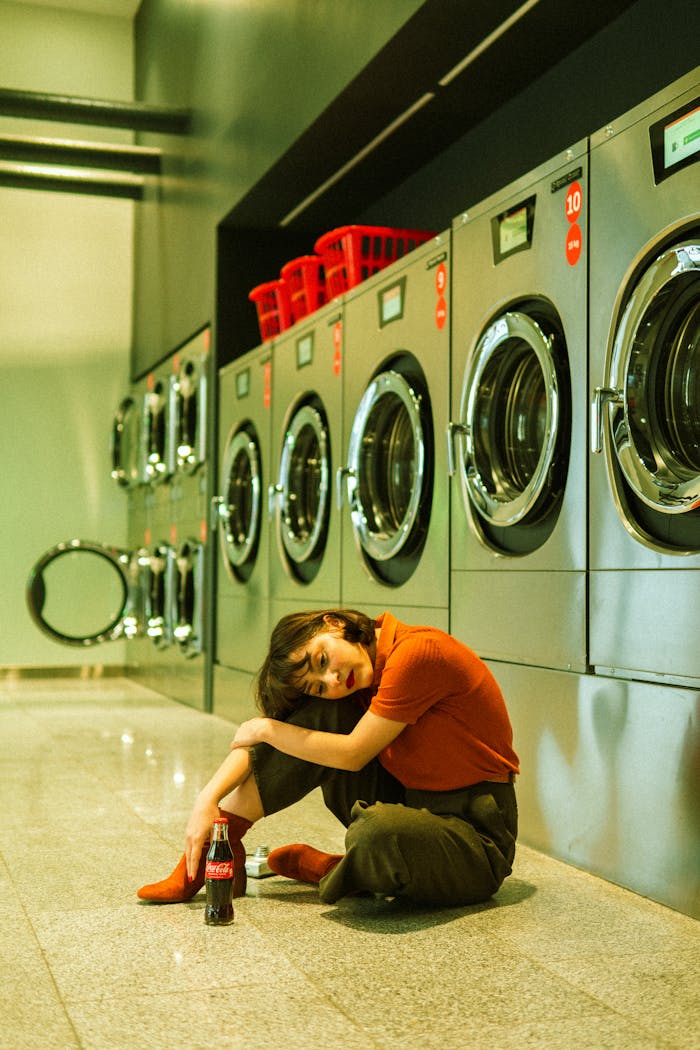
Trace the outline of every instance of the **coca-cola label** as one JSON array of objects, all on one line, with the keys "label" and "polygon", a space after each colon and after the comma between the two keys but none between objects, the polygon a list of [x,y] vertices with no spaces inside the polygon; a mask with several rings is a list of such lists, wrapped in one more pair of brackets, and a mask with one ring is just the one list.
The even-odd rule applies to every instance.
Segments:
[{"label": "coca-cola label", "polygon": [[222,880],[233,878],[234,871],[233,860],[227,860],[219,861],[215,860],[207,860],[206,864],[205,875],[207,879]]}]

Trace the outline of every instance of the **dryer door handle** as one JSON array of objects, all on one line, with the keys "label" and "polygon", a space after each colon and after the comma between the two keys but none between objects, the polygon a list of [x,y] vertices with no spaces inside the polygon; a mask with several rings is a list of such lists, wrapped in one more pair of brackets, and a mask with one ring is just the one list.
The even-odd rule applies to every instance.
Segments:
[{"label": "dryer door handle", "polygon": [[[343,490],[343,482],[349,482],[349,478],[355,478],[355,471],[349,467],[340,467],[336,473],[336,488],[337,506],[338,510],[342,509],[344,503]],[[351,494],[348,490],[348,497],[351,501]]]},{"label": "dryer door handle", "polygon": [[456,471],[456,453],[455,448],[457,435],[466,437],[470,434],[468,425],[461,423],[457,423],[450,421],[447,427],[447,452],[448,474],[452,478]]},{"label": "dryer door handle", "polygon": [[210,529],[215,532],[220,521],[226,522],[230,516],[228,509],[222,496],[213,496],[210,501]]},{"label": "dryer door handle", "polygon": [[273,518],[275,514],[276,504],[278,496],[284,493],[284,486],[278,483],[270,485],[268,489],[268,513],[269,519]]},{"label": "dryer door handle", "polygon": [[602,451],[603,435],[603,407],[606,403],[619,404],[624,404],[624,391],[616,388],[606,387],[596,387],[591,405],[590,432],[591,451],[599,455]]}]

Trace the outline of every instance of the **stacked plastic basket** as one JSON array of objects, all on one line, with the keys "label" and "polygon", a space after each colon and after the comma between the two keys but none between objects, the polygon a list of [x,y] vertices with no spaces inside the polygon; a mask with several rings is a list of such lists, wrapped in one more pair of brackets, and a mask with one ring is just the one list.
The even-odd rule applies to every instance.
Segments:
[{"label": "stacked plastic basket", "polygon": [[261,336],[264,342],[273,338],[332,299],[338,297],[432,238],[433,232],[360,225],[352,225],[334,229],[319,237],[314,246],[315,254],[302,256],[292,260],[282,267],[279,278],[259,285],[252,289],[248,296],[256,305]]}]

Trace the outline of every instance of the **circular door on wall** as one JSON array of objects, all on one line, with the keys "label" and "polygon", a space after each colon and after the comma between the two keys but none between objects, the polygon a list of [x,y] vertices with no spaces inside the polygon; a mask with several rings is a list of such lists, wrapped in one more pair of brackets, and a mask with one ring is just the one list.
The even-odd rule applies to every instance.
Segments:
[{"label": "circular door on wall", "polygon": [[88,647],[106,642],[146,635],[158,649],[172,645],[176,610],[175,559],[173,548],[159,543],[150,551],[143,549],[133,552],[83,540],[74,539],[59,544],[44,553],[32,569],[27,586],[26,597],[30,615],[41,631],[55,641],[71,646]]},{"label": "circular door on wall", "polygon": [[280,457],[278,481],[270,493],[276,502],[278,543],[287,568],[293,577],[304,583],[310,583],[318,573],[326,546],[330,511],[331,450],[328,424],[321,400],[313,394],[307,394],[292,407],[284,434]]},{"label": "circular door on wall", "polygon": [[252,421],[246,420],[232,431],[227,441],[222,472],[222,496],[217,498],[219,533],[223,560],[230,578],[243,583],[249,579],[256,562],[261,532],[263,479],[259,439]]},{"label": "circular door on wall", "polygon": [[531,553],[544,543],[556,525],[566,481],[570,444],[571,393],[566,346],[558,316],[550,303],[531,300],[513,305],[486,326],[467,362],[461,399],[460,422],[454,429],[462,436],[464,455],[459,458],[463,498],[468,518],[482,542],[496,552],[515,556]]},{"label": "circular door on wall", "polygon": [[140,484],[143,479],[141,460],[142,448],[142,401],[128,395],[121,401],[114,418],[112,427],[111,450],[112,465],[111,476],[121,487],[131,488]]},{"label": "circular door on wall", "polygon": [[426,380],[417,360],[407,352],[387,361],[368,384],[354,417],[349,440],[347,465],[340,473],[345,476],[353,530],[358,548],[368,569],[377,580],[391,586],[399,586],[408,580],[417,566],[427,537],[432,505],[434,450],[432,415]]},{"label": "circular door on wall", "polygon": [[693,553],[700,551],[700,240],[688,240],[669,248],[647,265],[629,290],[612,346],[606,386],[596,389],[593,407],[593,449],[600,450],[603,430],[606,434],[610,470],[618,507],[628,528],[643,543],[664,550]]},{"label": "circular door on wall", "polygon": [[143,631],[143,619],[141,605],[139,555],[105,545],[75,539],[58,544],[45,553],[33,567],[27,586],[26,596],[30,615],[40,630],[54,640],[67,645],[86,647],[123,638],[132,638]]}]

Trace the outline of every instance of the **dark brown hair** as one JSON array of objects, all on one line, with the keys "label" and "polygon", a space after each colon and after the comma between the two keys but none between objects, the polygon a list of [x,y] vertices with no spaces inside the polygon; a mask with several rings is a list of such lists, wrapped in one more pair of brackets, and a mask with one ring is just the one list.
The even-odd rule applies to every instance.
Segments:
[{"label": "dark brown hair", "polygon": [[298,660],[291,660],[290,654],[307,646],[314,636],[330,629],[329,619],[342,628],[345,640],[363,645],[374,659],[375,633],[375,622],[362,612],[347,610],[320,610],[291,613],[281,618],[272,632],[268,654],[257,676],[256,691],[257,706],[268,717],[283,719],[292,712],[303,695],[297,684],[300,675],[309,662],[305,656]]}]

